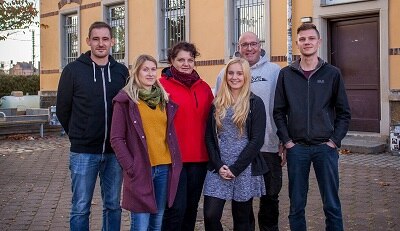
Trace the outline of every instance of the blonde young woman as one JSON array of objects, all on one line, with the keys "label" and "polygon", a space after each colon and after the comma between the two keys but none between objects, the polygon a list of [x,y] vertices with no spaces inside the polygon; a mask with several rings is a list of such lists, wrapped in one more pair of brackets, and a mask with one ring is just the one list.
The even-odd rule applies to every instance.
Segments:
[{"label": "blonde young woman", "polygon": [[169,100],[167,93],[156,78],[157,63],[155,59],[148,55],[141,55],[137,59],[127,84],[113,100],[114,109],[111,130],[111,143],[123,171],[123,192],[122,207],[131,211],[131,230],[161,230],[163,215],[166,205],[172,206],[176,193],[182,166],[181,157],[173,121],[177,110],[177,105]]},{"label": "blonde young woman", "polygon": [[249,63],[244,58],[234,58],[227,64],[221,86],[214,100],[209,116],[205,137],[210,160],[204,186],[204,208],[205,230],[222,231],[222,226],[220,221],[226,200],[232,200],[232,213],[234,225],[234,230],[246,231],[252,229],[249,218],[252,211],[252,197],[260,197],[265,194],[265,188],[263,176],[268,170],[260,151],[264,141],[266,114],[263,102],[259,97],[250,92],[250,83],[251,79]]}]

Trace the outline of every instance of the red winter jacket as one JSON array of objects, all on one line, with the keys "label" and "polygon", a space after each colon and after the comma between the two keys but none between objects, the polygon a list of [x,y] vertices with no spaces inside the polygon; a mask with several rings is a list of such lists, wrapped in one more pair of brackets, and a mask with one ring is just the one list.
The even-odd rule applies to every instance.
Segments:
[{"label": "red winter jacket", "polygon": [[171,100],[179,105],[174,121],[182,157],[182,162],[208,162],[208,155],[204,139],[207,119],[210,108],[214,97],[208,84],[200,79],[189,88],[173,78],[169,68],[163,69],[160,81],[163,86],[168,93]]}]

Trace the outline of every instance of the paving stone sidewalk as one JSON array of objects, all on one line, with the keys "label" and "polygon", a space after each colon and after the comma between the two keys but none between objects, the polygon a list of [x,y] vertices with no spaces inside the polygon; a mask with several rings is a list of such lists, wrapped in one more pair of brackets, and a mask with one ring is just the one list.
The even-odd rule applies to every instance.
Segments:
[{"label": "paving stone sidewalk", "polygon": [[[70,178],[68,166],[68,155],[69,143],[67,138],[52,134],[42,138],[35,137],[31,140],[0,140],[0,230],[69,230],[70,188]],[[344,218],[345,230],[391,231],[400,230],[400,156],[393,156],[389,154],[369,155],[352,154],[340,156],[340,192]],[[306,211],[309,230],[324,230],[324,219],[321,202],[314,174],[311,172],[309,197]],[[280,231],[289,230],[287,215],[289,204],[287,190],[287,179],[286,168],[284,168],[284,183],[280,197],[281,203]],[[101,230],[101,214],[102,206],[98,185],[93,200],[91,219],[91,230]],[[229,201],[225,206],[224,215],[222,221],[225,230],[233,230]],[[123,210],[122,230],[129,230],[129,213]],[[196,230],[204,230],[202,219],[202,202],[199,207],[198,220],[196,226]],[[254,207],[256,213],[258,209],[258,200],[254,200]]]}]

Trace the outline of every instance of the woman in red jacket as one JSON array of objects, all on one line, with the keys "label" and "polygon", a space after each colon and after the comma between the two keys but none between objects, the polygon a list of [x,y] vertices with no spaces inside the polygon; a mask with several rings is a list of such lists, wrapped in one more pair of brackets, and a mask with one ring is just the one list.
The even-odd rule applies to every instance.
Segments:
[{"label": "woman in red jacket", "polygon": [[153,57],[146,55],[140,55],[135,63],[133,72],[126,85],[113,100],[114,108],[111,129],[111,144],[118,160],[123,170],[123,194],[122,207],[131,211],[131,230],[161,230],[163,213],[166,205],[172,206],[175,197],[182,165],[180,153],[173,122],[177,109],[177,105],[168,99],[168,96],[156,77],[157,63]]},{"label": "woman in red jacket", "polygon": [[179,107],[174,121],[178,138],[179,146],[181,151],[183,166],[181,174],[176,198],[173,206],[165,211],[163,223],[163,231],[178,231],[182,230],[187,231],[194,230],[197,213],[198,203],[200,199],[207,168],[208,155],[204,139],[207,118],[213,98],[211,90],[208,84],[202,80],[198,74],[194,69],[195,59],[199,54],[194,44],[186,42],[180,42],[168,51],[168,60],[171,66],[163,69],[160,81],[165,89],[169,94],[170,99],[177,103]]}]

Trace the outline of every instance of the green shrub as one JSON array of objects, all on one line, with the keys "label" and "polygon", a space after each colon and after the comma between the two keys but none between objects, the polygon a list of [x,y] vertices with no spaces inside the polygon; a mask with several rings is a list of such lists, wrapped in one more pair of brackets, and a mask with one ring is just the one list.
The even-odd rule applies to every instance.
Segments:
[{"label": "green shrub", "polygon": [[2,75],[0,75],[0,76],[0,97],[6,96],[11,94],[10,93],[13,91],[23,91],[24,96],[25,95],[27,94],[32,95],[37,95],[40,88],[40,80],[39,75],[25,76]]}]

